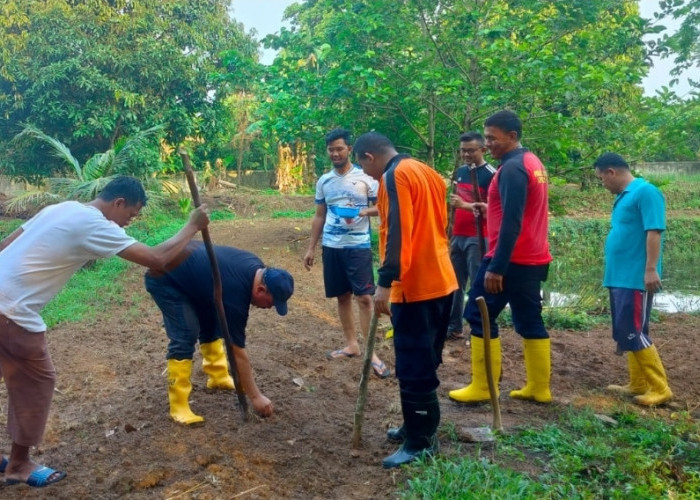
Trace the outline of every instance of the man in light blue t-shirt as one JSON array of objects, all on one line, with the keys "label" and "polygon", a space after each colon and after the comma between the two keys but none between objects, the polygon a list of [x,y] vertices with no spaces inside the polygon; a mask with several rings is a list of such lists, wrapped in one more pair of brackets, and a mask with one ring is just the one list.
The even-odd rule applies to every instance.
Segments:
[{"label": "man in light blue t-shirt", "polygon": [[[326,135],[327,150],[334,169],[320,177],[317,183],[315,196],[316,210],[312,223],[309,245],[303,260],[306,269],[310,270],[314,263],[316,245],[321,238],[325,293],[328,298],[337,297],[339,316],[347,346],[327,353],[328,359],[343,359],[357,357],[361,351],[355,329],[352,301],[353,295],[359,307],[360,328],[364,336],[368,336],[375,288],[373,273],[369,215],[377,215],[377,208],[368,206],[376,201],[378,182],[364,173],[361,168],[351,163],[350,158],[352,150],[350,133],[343,129],[335,129]],[[389,377],[391,372],[377,355],[373,353],[372,366],[374,373],[381,378]],[[349,208],[360,209],[356,215],[341,212]]]},{"label": "man in light blue t-shirt", "polygon": [[649,319],[654,293],[661,291],[661,260],[665,222],[665,203],[663,195],[656,187],[643,179],[634,177],[624,159],[616,153],[604,153],[594,163],[596,174],[607,190],[616,195],[611,216],[611,229],[605,242],[605,268],[603,285],[609,289],[611,309],[613,338],[617,343],[618,354],[627,353],[630,382],[624,386],[610,385],[607,389],[613,392],[634,396],[634,402],[641,405],[654,406],[668,401],[672,396],[661,359],[649,336]]}]

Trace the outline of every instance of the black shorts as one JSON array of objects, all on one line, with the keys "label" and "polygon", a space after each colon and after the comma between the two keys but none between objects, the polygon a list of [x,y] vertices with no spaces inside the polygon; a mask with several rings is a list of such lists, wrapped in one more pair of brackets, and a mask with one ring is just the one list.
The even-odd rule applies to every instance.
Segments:
[{"label": "black shorts", "polygon": [[327,298],[342,296],[351,291],[354,295],[373,295],[375,290],[372,263],[372,252],[370,248],[346,249],[333,248],[323,246],[322,250],[324,285]]}]

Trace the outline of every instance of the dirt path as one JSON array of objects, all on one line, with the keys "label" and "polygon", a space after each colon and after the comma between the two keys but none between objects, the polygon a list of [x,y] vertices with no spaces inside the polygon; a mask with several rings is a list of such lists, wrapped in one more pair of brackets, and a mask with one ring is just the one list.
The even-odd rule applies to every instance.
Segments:
[{"label": "dirt path", "polygon": [[[194,391],[190,401],[193,409],[207,420],[204,426],[190,430],[169,422],[164,370],[166,341],[158,311],[142,287],[142,271],[135,267],[127,273],[127,290],[122,303],[99,315],[94,323],[61,326],[49,332],[50,347],[58,372],[58,384],[45,441],[35,456],[38,460],[68,471],[68,478],[47,490],[32,490],[25,486],[0,487],[0,498],[184,498],[207,499],[244,498],[338,499],[353,498],[392,498],[396,487],[406,481],[406,472],[381,470],[380,460],[396,448],[384,440],[385,429],[401,421],[396,380],[372,378],[369,385],[370,395],[365,417],[363,450],[351,452],[352,419],[361,366],[360,359],[327,361],[324,353],[343,344],[334,302],[324,298],[320,266],[308,273],[301,265],[310,220],[280,219],[238,219],[212,225],[214,242],[242,247],[259,255],[267,264],[290,269],[297,282],[288,317],[281,318],[271,310],[253,310],[249,321],[248,348],[260,389],[275,403],[274,417],[242,424],[233,394],[207,393],[199,355],[195,355]],[[625,378],[624,360],[615,356],[608,329],[603,327],[587,332],[553,332],[553,405],[543,406],[509,399],[505,394],[525,381],[520,339],[507,328],[503,333],[503,374],[501,404],[505,429],[555,420],[563,405],[593,405],[602,412],[620,402],[603,394],[601,387]],[[668,316],[651,328],[678,398],[675,408],[697,410],[700,401],[700,388],[696,375],[700,352],[694,338],[700,324],[698,316]],[[439,392],[444,423],[472,426],[491,424],[490,407],[463,407],[447,400],[447,391],[464,385],[469,379],[469,350],[461,343],[447,344]],[[376,345],[380,354],[393,368],[392,344],[381,335]],[[457,453],[457,444],[442,434],[441,443],[444,454]],[[0,419],[5,419],[6,397],[4,386],[0,389]],[[474,447],[460,442],[461,453],[473,453]],[[8,438],[2,433],[1,450],[8,451]],[[674,408],[654,410],[667,415]]]}]

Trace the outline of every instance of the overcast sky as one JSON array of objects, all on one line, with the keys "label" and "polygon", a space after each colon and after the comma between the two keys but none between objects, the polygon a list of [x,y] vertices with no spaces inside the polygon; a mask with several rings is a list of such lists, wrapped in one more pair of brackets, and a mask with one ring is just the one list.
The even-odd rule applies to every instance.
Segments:
[{"label": "overcast sky", "polygon": [[[282,16],[285,8],[298,0],[232,0],[232,16],[238,21],[244,24],[246,30],[256,29],[258,40],[268,34],[279,32],[282,22]],[[654,95],[656,89],[668,84],[673,63],[669,58],[664,60],[655,60],[653,65],[643,83],[646,95]],[[658,10],[658,0],[640,0],[640,10],[642,17],[652,18],[654,11]],[[685,78],[681,78],[680,84],[673,89],[682,96],[690,90]],[[274,51],[263,51],[261,62],[269,65],[274,58]],[[666,26],[671,28],[668,22],[664,22]]]}]

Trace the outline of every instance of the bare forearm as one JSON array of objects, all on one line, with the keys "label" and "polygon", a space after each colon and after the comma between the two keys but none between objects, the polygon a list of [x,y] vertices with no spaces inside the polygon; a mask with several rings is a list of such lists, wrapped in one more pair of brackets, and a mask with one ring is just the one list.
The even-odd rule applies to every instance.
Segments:
[{"label": "bare forearm", "polygon": [[132,245],[118,254],[122,258],[149,268],[159,271],[164,271],[169,263],[179,255],[186,247],[196,233],[206,227],[209,223],[209,219],[206,213],[204,204],[192,212],[188,221],[182,229],[175,235],[166,241],[154,247],[150,247],[140,243]]},{"label": "bare forearm", "polygon": [[118,254],[122,258],[157,271],[165,271],[169,263],[173,260],[185,249],[192,238],[198,231],[197,227],[188,223],[174,236],[162,243],[154,247],[150,247],[140,243],[136,243]]},{"label": "bare forearm", "polygon": [[252,368],[246,350],[238,347],[234,345],[233,348],[236,365],[241,384],[245,393],[252,399],[259,397],[261,393],[255,382]]},{"label": "bare forearm", "polygon": [[645,270],[647,271],[656,270],[659,262],[661,245],[661,231],[652,230],[647,232],[646,245],[646,261]]},{"label": "bare forearm", "polygon": [[325,221],[325,217],[320,217],[317,215],[313,217],[312,223],[308,250],[314,250],[317,244],[321,237]]},{"label": "bare forearm", "polygon": [[23,229],[20,227],[13,232],[1,241],[0,242],[0,252],[4,250],[7,247],[23,233]]},{"label": "bare forearm", "polygon": [[359,215],[362,216],[377,216],[379,215],[377,206],[371,206],[367,208],[360,211]]},{"label": "bare forearm", "polygon": [[192,224],[187,224],[177,233],[175,235],[164,242],[151,248],[157,259],[162,262],[164,267],[176,257],[185,249],[192,239],[200,230]]}]

